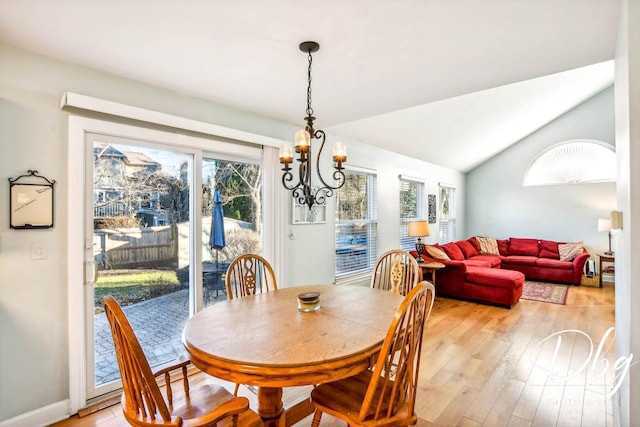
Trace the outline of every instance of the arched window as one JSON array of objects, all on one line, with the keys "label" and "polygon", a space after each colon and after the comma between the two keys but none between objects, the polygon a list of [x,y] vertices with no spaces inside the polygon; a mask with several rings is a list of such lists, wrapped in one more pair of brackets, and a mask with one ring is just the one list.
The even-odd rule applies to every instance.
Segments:
[{"label": "arched window", "polygon": [[570,184],[604,182],[614,182],[616,178],[616,159],[615,148],[609,144],[593,140],[573,140],[556,144],[537,155],[530,164],[524,175],[523,186]]}]

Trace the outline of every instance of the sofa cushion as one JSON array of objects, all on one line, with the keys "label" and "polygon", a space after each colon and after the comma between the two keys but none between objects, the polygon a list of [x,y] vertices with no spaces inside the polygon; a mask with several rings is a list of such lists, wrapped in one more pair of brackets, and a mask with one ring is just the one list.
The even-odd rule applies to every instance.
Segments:
[{"label": "sofa cushion", "polygon": [[514,255],[509,256],[502,259],[502,268],[508,268],[507,265],[511,264],[535,266],[537,261],[539,258],[534,256]]},{"label": "sofa cushion", "polygon": [[579,242],[560,244],[558,245],[560,260],[565,261],[572,261],[575,257],[583,252],[583,241]]},{"label": "sofa cushion", "polygon": [[443,245],[441,245],[441,247],[449,257],[452,260],[462,261],[466,258],[456,243],[452,242],[450,242]]},{"label": "sofa cushion", "polygon": [[490,268],[491,267],[497,267],[499,268],[501,263],[501,259],[499,256],[495,255],[488,255],[480,254],[473,257],[472,256],[472,260],[482,261],[483,262],[489,263]]},{"label": "sofa cushion", "polygon": [[499,240],[496,240],[500,256],[506,256],[508,255],[509,241],[508,239],[503,239]]},{"label": "sofa cushion", "polygon": [[465,276],[465,280],[472,283],[493,287],[506,288],[511,289],[523,286],[525,277],[521,272],[510,270],[505,270],[492,268],[474,267],[468,267]]},{"label": "sofa cushion", "polygon": [[519,255],[532,256],[537,257],[539,253],[539,247],[537,239],[525,238],[510,238],[509,245],[509,255]]},{"label": "sofa cushion", "polygon": [[498,248],[496,239],[489,237],[481,237],[479,236],[475,238],[480,248],[480,253],[483,254],[496,255],[500,255]]},{"label": "sofa cushion", "polygon": [[540,252],[538,257],[545,258],[556,259],[556,260],[560,259],[558,247],[558,242],[545,240],[540,240],[539,245]]},{"label": "sofa cushion", "polygon": [[459,247],[463,254],[465,259],[469,259],[473,256],[478,255],[478,252],[472,243],[467,240],[456,241],[456,245]]},{"label": "sofa cushion", "polygon": [[471,259],[467,259],[462,262],[467,266],[493,268],[492,264],[490,260],[478,258],[478,256],[476,256]]},{"label": "sofa cushion", "polygon": [[547,268],[553,268],[573,270],[573,263],[570,261],[564,261],[555,259],[545,258],[539,258],[536,262],[536,267]]},{"label": "sofa cushion", "polygon": [[432,245],[425,245],[425,249],[428,254],[433,258],[443,260],[450,260],[449,256],[445,253],[442,249]]}]

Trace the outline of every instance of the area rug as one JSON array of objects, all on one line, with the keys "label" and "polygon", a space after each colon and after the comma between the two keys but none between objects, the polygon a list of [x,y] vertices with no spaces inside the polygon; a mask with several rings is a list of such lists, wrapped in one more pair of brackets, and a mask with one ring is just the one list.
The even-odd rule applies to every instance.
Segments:
[{"label": "area rug", "polygon": [[569,286],[565,285],[560,285],[548,283],[525,280],[523,287],[522,299],[565,305],[568,296]]}]

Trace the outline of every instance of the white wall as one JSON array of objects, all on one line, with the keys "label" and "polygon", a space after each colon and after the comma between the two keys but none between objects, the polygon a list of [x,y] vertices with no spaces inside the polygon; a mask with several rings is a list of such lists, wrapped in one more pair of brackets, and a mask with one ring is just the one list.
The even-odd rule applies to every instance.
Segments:
[{"label": "white wall", "polygon": [[[0,387],[0,425],[40,425],[66,413],[69,399],[67,276],[67,168],[68,111],[60,110],[60,98],[65,91],[74,92],[289,141],[299,126],[275,121],[93,70],[54,60],[0,44],[0,179],[5,183],[0,188],[0,235]],[[464,213],[464,176],[450,170],[383,151],[352,141],[347,141],[349,150],[349,163],[378,171],[380,208],[379,216],[380,250],[398,246],[398,173],[425,178],[428,193],[436,193],[438,181],[459,185],[458,200],[459,212]],[[43,231],[18,231],[9,229],[7,201],[9,185],[5,179],[23,174],[27,169],[37,169],[42,174],[57,181],[55,191],[55,228]],[[297,240],[291,240],[287,253],[289,269],[286,282],[291,286],[308,283],[327,283],[333,281],[333,209],[331,203],[328,224],[290,226]],[[46,260],[31,260],[31,242],[42,242],[47,255]],[[462,221],[458,230],[465,230]]]},{"label": "white wall", "polygon": [[[635,355],[635,364],[640,354],[640,313],[636,307],[640,298],[640,288],[637,283],[640,272],[640,264],[636,261],[640,255],[640,229],[636,227],[640,203],[640,32],[637,24],[640,20],[640,2],[631,0],[622,0],[618,37],[616,49],[615,103],[617,156],[618,162],[617,191],[618,210],[623,212],[623,228],[619,237],[619,250],[616,257],[616,352],[618,357]],[[624,426],[635,425],[640,419],[640,373],[637,365],[631,368],[624,384],[614,399],[614,419],[617,425]]]},{"label": "white wall", "polygon": [[[4,184],[0,185],[0,262],[0,380],[0,422],[53,405],[55,413],[65,409],[65,401],[69,398],[67,276],[67,166],[68,112],[60,110],[60,98],[66,90],[222,125],[277,138],[293,134],[296,127],[230,109],[93,70],[54,60],[0,44],[0,176]],[[10,230],[7,204],[9,188],[7,178],[22,175],[29,169],[36,169],[42,174],[55,181],[55,225],[53,229],[36,231]],[[47,255],[46,260],[31,260],[31,242],[42,242]],[[34,421],[26,420],[23,425],[36,425]]]},{"label": "white wall", "polygon": [[[438,182],[445,182],[456,186],[456,198],[457,208],[461,215],[460,221],[457,225],[458,234],[462,235],[465,229],[464,218],[464,175],[455,171],[384,150],[374,149],[370,146],[354,141],[344,140],[348,147],[348,162],[345,167],[353,166],[371,169],[377,174],[378,196],[378,253],[380,254],[390,249],[398,248],[400,244],[399,233],[399,175],[405,175],[425,181],[425,194],[438,194]],[[317,224],[289,225],[289,232],[295,234],[295,240],[290,240],[288,282],[289,286],[318,283],[331,283],[334,279],[334,252],[321,250],[318,248],[332,248],[335,236],[334,227],[335,198],[328,201],[327,224]],[[430,224],[431,235],[423,240],[426,243],[437,243],[438,224]],[[335,137],[328,135],[327,141],[335,141]]]},{"label": "white wall", "polygon": [[[609,183],[523,187],[522,180],[527,167],[534,158],[548,147],[567,140],[580,139],[598,140],[614,145],[613,87],[610,87],[565,114],[467,174],[467,230],[469,235],[485,235],[499,238],[518,237],[529,237],[560,241],[582,241],[591,254],[608,249],[608,235],[597,231],[597,218],[607,218],[616,206],[616,183]],[[615,238],[612,244],[615,250]]]}]

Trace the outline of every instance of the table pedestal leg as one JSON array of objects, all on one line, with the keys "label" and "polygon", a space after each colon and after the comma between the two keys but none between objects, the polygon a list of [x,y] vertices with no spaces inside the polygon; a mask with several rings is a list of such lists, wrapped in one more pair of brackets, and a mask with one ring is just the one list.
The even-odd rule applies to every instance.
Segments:
[{"label": "table pedestal leg", "polygon": [[282,397],[283,393],[282,388],[260,387],[258,389],[258,413],[262,418],[265,426],[284,426],[285,417],[284,417]]}]

